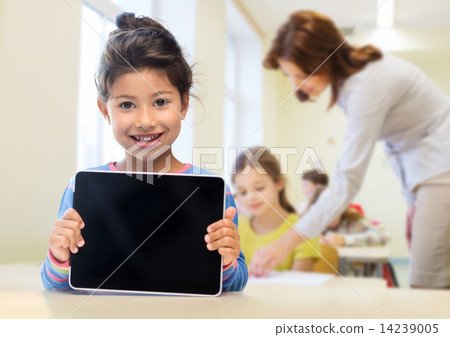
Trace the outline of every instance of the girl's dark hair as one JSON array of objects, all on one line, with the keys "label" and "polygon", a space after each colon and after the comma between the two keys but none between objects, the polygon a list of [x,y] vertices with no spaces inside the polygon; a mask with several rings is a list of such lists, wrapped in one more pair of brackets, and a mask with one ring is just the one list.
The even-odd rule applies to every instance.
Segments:
[{"label": "girl's dark hair", "polygon": [[144,68],[155,70],[167,76],[170,83],[178,89],[182,102],[185,95],[190,93],[193,79],[191,68],[186,61],[179,45],[171,33],[158,22],[148,17],[136,17],[134,13],[125,13],[117,15],[116,22],[117,29],[110,33],[100,60],[100,64],[96,76],[96,85],[99,95],[105,102],[109,100],[112,86],[116,79],[122,75]]},{"label": "girl's dark hair", "polygon": [[[279,69],[278,59],[282,59],[295,63],[306,75],[317,74],[328,74],[331,82],[332,96],[329,108],[333,106],[339,96],[339,88],[348,77],[364,68],[368,62],[382,59],[382,51],[370,45],[355,47],[346,42],[342,33],[328,17],[313,11],[302,10],[292,13],[287,22],[280,27],[263,62],[264,67],[268,69]],[[302,101],[309,100],[309,95],[299,90],[296,96]],[[322,65],[321,64],[329,57],[327,61]]]},{"label": "girl's dark hair", "polygon": [[[250,164],[250,168],[254,168],[259,171],[263,169],[265,173],[269,175],[275,183],[285,180],[281,173],[280,165],[276,157],[270,153],[269,149],[262,147],[254,147],[249,149],[249,150],[257,160],[257,162],[261,167],[255,167],[253,163],[249,159],[243,151],[237,158],[236,163],[236,173],[232,178],[234,184],[236,174],[239,174],[243,172]],[[279,192],[279,196],[278,194],[280,204],[284,209],[290,213],[295,213],[296,211],[292,204],[288,200],[286,194],[286,190],[285,185]],[[257,157],[260,153],[263,153],[258,157]]]},{"label": "girl's dark hair", "polygon": [[318,173],[317,170],[306,171],[302,176],[302,180],[308,180],[312,182],[317,185],[318,184],[326,186],[328,185],[328,177],[326,173]]}]

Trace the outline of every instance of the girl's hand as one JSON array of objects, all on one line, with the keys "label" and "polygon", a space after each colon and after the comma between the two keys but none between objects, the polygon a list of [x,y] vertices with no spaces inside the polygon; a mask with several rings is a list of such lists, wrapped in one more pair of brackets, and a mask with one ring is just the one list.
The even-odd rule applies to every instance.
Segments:
[{"label": "girl's hand", "polygon": [[295,248],[298,245],[304,241],[304,237],[295,230],[291,228],[284,236],[263,248],[256,251],[250,263],[249,270],[249,275],[260,277],[265,277],[276,267],[289,256],[289,255]]},{"label": "girl's hand", "polygon": [[249,268],[249,276],[263,277],[267,277],[272,270],[283,261],[289,254],[291,250],[286,249],[285,245],[282,243],[282,239],[278,239],[280,240],[275,241],[267,246],[256,251],[250,263]]},{"label": "girl's hand", "polygon": [[208,234],[205,235],[205,241],[207,244],[207,249],[211,251],[218,250],[219,254],[223,256],[223,266],[227,265],[235,261],[240,256],[240,236],[236,226],[232,220],[236,214],[236,209],[233,207],[229,207],[225,213],[225,218],[210,225],[207,229]]},{"label": "girl's hand", "polygon": [[62,263],[66,262],[70,256],[70,252],[74,253],[74,254],[78,252],[78,247],[82,247],[85,243],[81,233],[81,229],[84,228],[84,223],[77,211],[70,207],[65,213],[62,218],[55,223],[50,236],[49,241],[50,249],[56,260]]}]

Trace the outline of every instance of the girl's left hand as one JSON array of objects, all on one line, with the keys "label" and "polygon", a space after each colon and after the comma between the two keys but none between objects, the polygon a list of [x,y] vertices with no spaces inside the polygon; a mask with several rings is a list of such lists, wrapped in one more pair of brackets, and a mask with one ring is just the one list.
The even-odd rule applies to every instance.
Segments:
[{"label": "girl's left hand", "polygon": [[205,235],[205,241],[207,244],[207,249],[211,251],[218,250],[219,254],[223,256],[223,266],[227,265],[235,261],[240,256],[240,236],[236,226],[232,220],[236,214],[236,209],[233,207],[229,207],[225,212],[225,218],[214,223],[207,227],[208,234]]}]

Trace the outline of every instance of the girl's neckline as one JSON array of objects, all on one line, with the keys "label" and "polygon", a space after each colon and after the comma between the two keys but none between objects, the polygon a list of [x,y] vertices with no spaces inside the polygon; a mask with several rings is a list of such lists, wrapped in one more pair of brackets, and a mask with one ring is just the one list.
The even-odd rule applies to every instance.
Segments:
[{"label": "girl's neckline", "polygon": [[256,236],[261,237],[265,237],[273,235],[278,232],[283,230],[284,225],[286,224],[292,227],[296,221],[293,221],[299,216],[295,213],[289,213],[287,217],[281,222],[279,226],[278,226],[272,231],[268,233],[262,234],[258,234],[253,226],[252,219],[250,216],[248,219],[249,223],[251,232]]},{"label": "girl's neckline", "polygon": [[[182,169],[173,173],[183,173],[187,171],[192,165],[189,163],[187,163]],[[108,165],[111,171],[121,171],[115,166],[117,162],[110,162],[109,165]]]}]

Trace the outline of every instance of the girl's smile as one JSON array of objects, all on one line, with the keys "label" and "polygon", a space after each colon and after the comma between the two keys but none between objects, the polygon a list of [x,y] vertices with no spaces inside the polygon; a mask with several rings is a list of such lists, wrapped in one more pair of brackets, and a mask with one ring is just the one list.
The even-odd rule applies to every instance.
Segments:
[{"label": "girl's smile", "polygon": [[130,136],[135,143],[136,144],[141,148],[149,148],[158,146],[161,143],[157,140],[165,133],[151,133],[147,134],[143,134],[135,135]]},{"label": "girl's smile", "polygon": [[261,202],[259,203],[251,204],[249,207],[253,210],[258,208],[262,206],[264,204]]},{"label": "girl's smile", "polygon": [[237,174],[235,177],[235,184],[238,192],[238,196],[244,207],[250,211],[255,216],[260,216],[272,212],[273,212],[273,207],[277,208],[277,209],[281,207],[278,200],[278,194],[282,186],[273,181],[273,179],[267,174],[260,174],[254,168],[247,174]]},{"label": "girl's smile", "polygon": [[172,144],[177,138],[181,129],[181,121],[186,115],[190,95],[181,96],[177,88],[170,82],[165,74],[148,68],[142,68],[135,71],[123,74],[117,78],[112,86],[110,97],[106,103],[100,99],[98,103],[100,110],[112,128],[113,134],[118,143],[126,150],[126,157],[123,161],[132,161],[140,160],[146,162],[151,161],[152,167],[165,167],[166,160],[169,156],[172,160],[170,171],[175,171],[181,164],[173,158],[171,148]]}]

